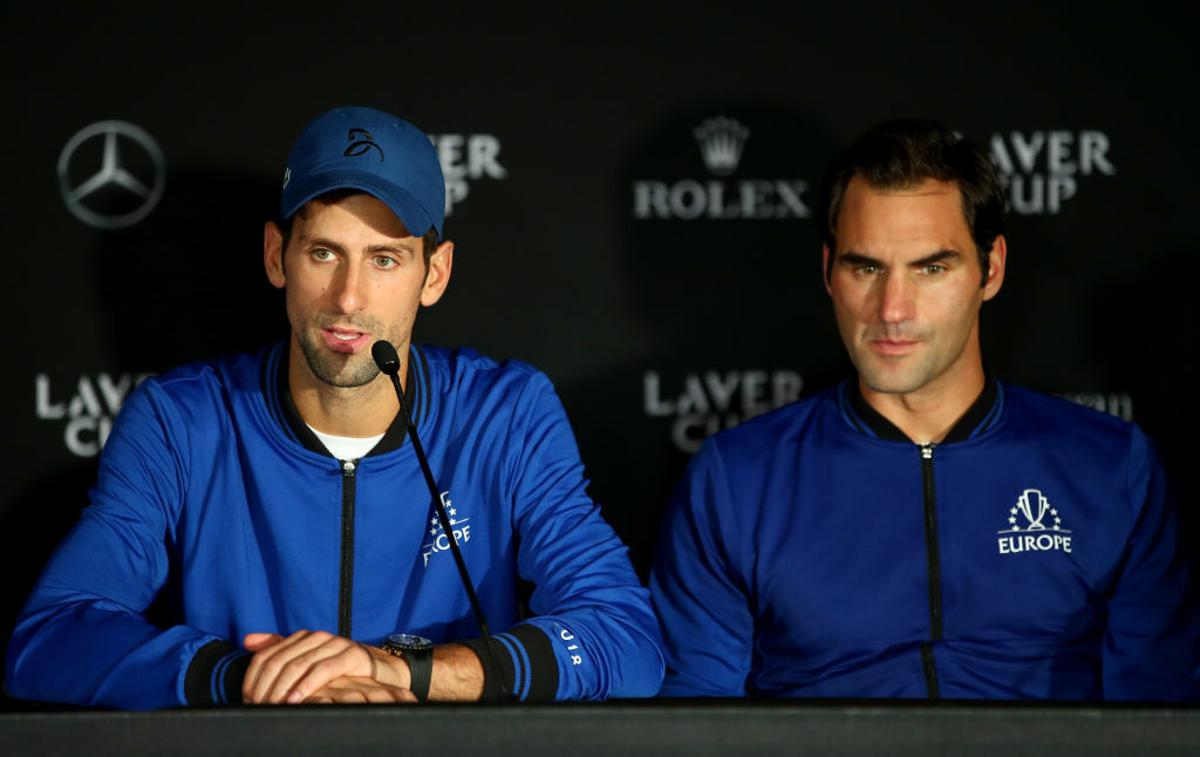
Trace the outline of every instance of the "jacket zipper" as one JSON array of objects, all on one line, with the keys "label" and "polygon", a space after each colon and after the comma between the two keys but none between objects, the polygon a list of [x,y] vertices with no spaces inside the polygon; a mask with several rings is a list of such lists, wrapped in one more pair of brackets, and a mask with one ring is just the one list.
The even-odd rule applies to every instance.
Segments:
[{"label": "jacket zipper", "polygon": [[920,450],[924,495],[925,522],[928,568],[928,587],[930,611],[931,640],[922,644],[922,658],[929,699],[939,699],[937,676],[933,658],[933,642],[942,639],[942,620],[939,555],[937,537],[936,505],[933,472],[934,444],[922,444]]},{"label": "jacket zipper", "polygon": [[338,634],[348,638],[351,634],[351,607],[353,580],[354,527],[355,517],[355,480],[356,466],[354,461],[342,461],[342,504],[340,572],[338,618]]}]

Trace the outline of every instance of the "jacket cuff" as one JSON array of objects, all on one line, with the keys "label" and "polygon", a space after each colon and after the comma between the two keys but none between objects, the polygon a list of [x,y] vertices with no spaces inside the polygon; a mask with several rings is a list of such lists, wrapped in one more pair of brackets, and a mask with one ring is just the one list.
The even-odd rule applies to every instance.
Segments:
[{"label": "jacket cuff", "polygon": [[188,706],[209,706],[242,703],[241,686],[251,658],[250,652],[223,640],[212,640],[197,651],[188,667],[184,684],[184,691]]},{"label": "jacket cuff", "polygon": [[523,624],[515,626],[506,632],[491,636],[490,645],[498,670],[493,668],[482,637],[459,642],[471,649],[479,658],[484,671],[484,687],[482,701],[491,702],[502,701],[501,680],[513,701],[530,702],[553,702],[557,696],[559,677],[558,664],[549,637],[537,627]]}]

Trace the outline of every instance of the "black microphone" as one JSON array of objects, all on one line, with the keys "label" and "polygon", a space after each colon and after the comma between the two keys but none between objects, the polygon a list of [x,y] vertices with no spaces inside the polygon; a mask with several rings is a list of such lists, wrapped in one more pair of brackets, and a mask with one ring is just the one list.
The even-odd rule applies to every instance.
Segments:
[{"label": "black microphone", "polygon": [[471,581],[441,497],[440,490],[433,475],[417,433],[416,427],[408,413],[405,394],[399,380],[400,359],[393,345],[385,340],[378,340],[372,345],[371,354],[380,371],[390,378],[400,403],[400,413],[406,426],[433,502],[440,523],[446,536],[459,574],[483,638],[491,669],[496,673],[502,698],[507,700],[509,696],[506,683],[500,676],[501,671],[494,656],[491,638],[486,619]]}]

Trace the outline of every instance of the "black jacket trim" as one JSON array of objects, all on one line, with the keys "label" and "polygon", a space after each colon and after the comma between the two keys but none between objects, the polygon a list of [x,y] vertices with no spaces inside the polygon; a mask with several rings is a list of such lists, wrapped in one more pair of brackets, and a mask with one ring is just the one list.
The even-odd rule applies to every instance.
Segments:
[{"label": "black jacket trim", "polygon": [[967,440],[982,426],[997,403],[997,382],[990,378],[985,378],[984,388],[979,396],[951,429],[941,443],[949,443]]},{"label": "black jacket trim", "polygon": [[417,418],[429,416],[432,403],[432,384],[429,371],[429,362],[423,347],[414,345],[410,353],[416,359],[412,362],[417,364],[419,369],[413,384],[414,388],[422,402],[419,406],[415,402],[411,405],[416,408],[415,423]]},{"label": "black jacket trim", "polygon": [[977,429],[973,431],[970,438],[974,437],[989,430],[995,426],[1003,411],[1005,400],[1005,395],[1003,386],[996,382],[996,400],[992,408],[984,418]]},{"label": "black jacket trim", "polygon": [[[985,377],[984,389],[968,409],[955,423],[940,444],[964,441],[970,438],[985,421],[994,420],[987,418],[996,405],[998,395],[997,380]],[[852,414],[856,416],[881,439],[900,442],[917,443],[905,435],[900,429],[868,403],[862,394],[858,381],[853,379],[846,382],[846,393]]]},{"label": "black jacket trim", "polygon": [[863,396],[858,380],[852,378],[846,382],[846,394],[851,414],[856,417],[877,437],[888,441],[907,442],[913,442],[902,431],[867,402]]},{"label": "black jacket trim", "polygon": [[521,645],[517,652],[523,652],[527,659],[522,661],[527,664],[528,673],[519,693],[519,701],[538,702],[553,702],[556,698],[559,682],[559,671],[557,659],[550,638],[538,627],[527,624],[520,624],[510,629],[506,635],[515,639]]},{"label": "black jacket trim", "polygon": [[[289,346],[286,342],[282,347],[269,353],[262,372],[263,389],[273,416],[280,422],[285,433],[310,451],[324,455],[332,456],[301,417],[291,395],[288,380],[288,352]],[[412,349],[410,353],[405,384],[408,388],[405,398],[405,404],[415,424],[419,425],[422,414],[415,398],[428,393],[421,385],[421,371],[414,371],[412,355],[418,350]],[[368,457],[387,453],[400,448],[408,435],[402,415],[398,413],[378,444],[368,453]],[[428,371],[425,367],[424,374],[427,381]],[[276,354],[278,359],[271,360]],[[273,367],[274,375],[270,375]]]},{"label": "black jacket trim", "polygon": [[[415,349],[410,348],[409,357],[406,368],[405,393],[404,399],[406,408],[413,421],[419,428],[420,420],[423,416],[420,410],[420,397],[426,393],[423,389],[419,370],[413,370]],[[368,452],[367,457],[384,454],[396,450],[403,446],[408,435],[402,414],[398,413],[378,444]]]},{"label": "black jacket trim", "polygon": [[502,695],[498,680],[506,681],[508,691],[515,700],[525,702],[551,702],[556,699],[559,683],[559,667],[550,638],[535,625],[519,624],[506,631],[491,638],[491,647],[500,671],[491,670],[483,639],[479,638],[459,642],[472,649],[479,658],[484,670],[484,690],[482,701],[501,701]]},{"label": "black jacket trim", "polygon": [[848,401],[846,396],[848,393],[847,385],[851,382],[844,382],[838,391],[838,400],[839,408],[844,418],[856,431],[870,436],[874,435],[858,418],[848,405]]},{"label": "black jacket trim", "polygon": [[242,703],[242,684],[252,655],[246,650],[223,640],[213,640],[200,648],[193,657],[185,676],[184,693],[188,704],[192,706],[207,706]]},{"label": "black jacket trim", "polygon": [[288,359],[281,358],[277,365],[275,380],[276,393],[279,406],[285,422],[285,428],[293,438],[308,450],[325,455],[331,454],[301,417],[294,403],[288,382]]},{"label": "black jacket trim", "polygon": [[[512,656],[504,645],[493,637],[490,641],[491,654],[489,657],[483,637],[471,639],[457,642],[471,649],[480,661],[484,674],[483,690],[480,701],[487,702],[497,702],[502,700],[502,692],[500,681],[515,681],[515,662]],[[498,669],[492,666],[490,661],[494,658]]]}]

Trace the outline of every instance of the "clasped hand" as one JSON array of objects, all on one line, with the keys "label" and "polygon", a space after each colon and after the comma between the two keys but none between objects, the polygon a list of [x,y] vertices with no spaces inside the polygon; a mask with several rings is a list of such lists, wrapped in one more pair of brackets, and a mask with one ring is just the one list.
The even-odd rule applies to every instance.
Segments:
[{"label": "clasped hand", "polygon": [[312,703],[415,702],[416,698],[409,689],[410,683],[408,664],[382,650],[322,631],[298,631],[285,638],[277,634],[253,633],[244,636],[244,647],[254,654],[243,681],[243,702],[259,704]]}]

